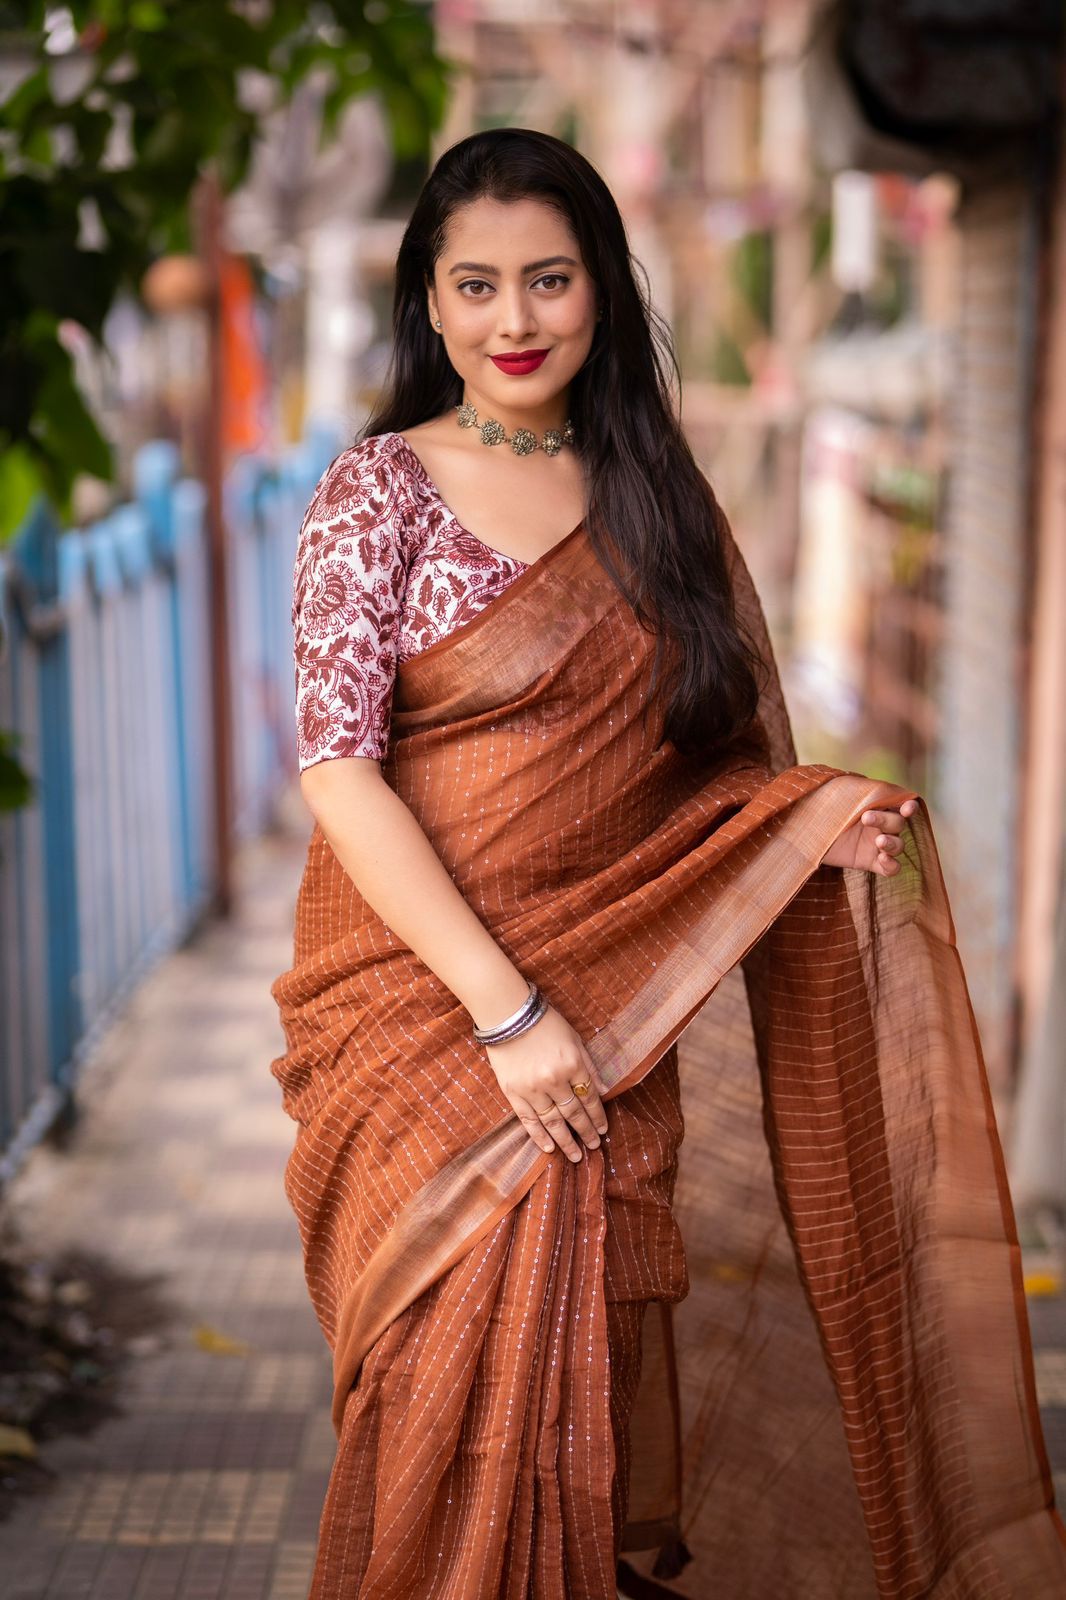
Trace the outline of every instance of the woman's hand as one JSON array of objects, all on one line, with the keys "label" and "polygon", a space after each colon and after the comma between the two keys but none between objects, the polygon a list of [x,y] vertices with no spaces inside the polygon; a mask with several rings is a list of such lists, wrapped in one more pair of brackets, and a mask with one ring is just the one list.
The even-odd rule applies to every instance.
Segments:
[{"label": "woman's hand", "polygon": [[895,875],[901,868],[896,858],[902,850],[901,833],[905,822],[917,809],[918,803],[915,798],[902,803],[899,810],[866,810],[859,819],[840,834],[823,857],[821,864],[843,867],[857,867],[887,876]]},{"label": "woman's hand", "polygon": [[[485,1049],[503,1091],[533,1141],[544,1151],[551,1151],[556,1143],[574,1161],[581,1160],[581,1147],[572,1135],[570,1124],[589,1148],[596,1148],[607,1129],[607,1120],[600,1094],[608,1088],[598,1074],[581,1039],[561,1015],[550,1006],[537,1023],[511,1040]],[[589,1081],[590,1087],[586,1095],[578,1097],[572,1085]]]}]

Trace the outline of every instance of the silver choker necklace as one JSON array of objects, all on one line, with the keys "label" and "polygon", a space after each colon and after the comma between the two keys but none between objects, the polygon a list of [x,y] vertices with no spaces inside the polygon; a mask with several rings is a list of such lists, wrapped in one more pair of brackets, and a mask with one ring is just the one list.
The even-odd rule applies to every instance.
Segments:
[{"label": "silver choker necklace", "polygon": [[460,427],[467,428],[476,427],[484,444],[494,446],[504,442],[509,442],[514,453],[521,456],[529,454],[540,446],[549,457],[557,454],[564,443],[573,445],[575,436],[570,419],[566,420],[562,429],[546,429],[541,442],[529,428],[518,427],[509,437],[500,421],[491,418],[479,424],[476,409],[473,405],[464,402],[457,407],[457,420]]}]

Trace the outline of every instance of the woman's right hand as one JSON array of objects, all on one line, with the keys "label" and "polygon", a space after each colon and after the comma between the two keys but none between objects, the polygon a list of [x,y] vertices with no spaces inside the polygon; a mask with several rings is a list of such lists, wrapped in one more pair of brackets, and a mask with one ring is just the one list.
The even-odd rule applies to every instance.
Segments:
[{"label": "woman's right hand", "polygon": [[[579,1036],[561,1015],[550,1006],[536,1024],[509,1041],[485,1049],[503,1091],[529,1135],[542,1150],[551,1151],[556,1144],[574,1161],[580,1161],[582,1152],[571,1127],[589,1148],[596,1148],[607,1129],[607,1118],[600,1095],[607,1090]],[[572,1084],[588,1081],[591,1087],[584,1096],[576,1096]]]}]

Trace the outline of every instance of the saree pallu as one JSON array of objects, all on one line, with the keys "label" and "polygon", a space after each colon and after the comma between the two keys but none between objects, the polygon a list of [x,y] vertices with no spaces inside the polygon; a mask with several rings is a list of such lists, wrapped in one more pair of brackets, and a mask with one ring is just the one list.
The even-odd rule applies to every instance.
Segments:
[{"label": "saree pallu", "polygon": [[981,1050],[927,809],[920,797],[893,877],[820,865],[831,842],[869,806],[897,806],[915,791],[821,764],[798,765],[764,616],[736,542],[727,541],[738,617],[766,665],[757,719],[741,738],[697,764],[660,739],[650,637],[614,587],[581,524],[472,620],[399,668],[385,777],[413,811],[460,889],[504,949],[577,1029],[609,1085],[607,1138],[578,1162],[536,1148],[513,1114],[457,1000],[369,908],[315,826],[297,901],[293,966],[273,983],[286,1049],[271,1065],[298,1129],[284,1184],[299,1225],[310,1297],[333,1355],[336,1457],[322,1514],[311,1600],[612,1600],[617,1572],[623,1591],[756,1600],[1047,1600],[1066,1593],[1066,1544],[1040,1428],[1017,1236]]}]

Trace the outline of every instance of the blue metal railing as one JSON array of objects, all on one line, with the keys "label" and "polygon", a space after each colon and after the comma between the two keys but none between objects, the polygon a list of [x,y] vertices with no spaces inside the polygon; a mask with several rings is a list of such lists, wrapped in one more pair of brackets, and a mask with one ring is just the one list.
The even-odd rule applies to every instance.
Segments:
[{"label": "blue metal railing", "polygon": [[[142,448],[135,463],[133,500],[86,529],[61,530],[41,502],[0,559],[0,727],[17,732],[19,759],[37,781],[32,805],[0,817],[0,1179],[8,1174],[67,1102],[83,1059],[144,972],[187,934],[211,900],[215,873],[207,532],[203,487],[179,476],[177,451],[157,441]],[[228,569],[235,834],[247,838],[267,825],[279,787],[296,771],[290,614],[292,567],[300,519],[319,475],[344,442],[322,427],[274,463],[251,455],[236,461],[225,486]]]}]

